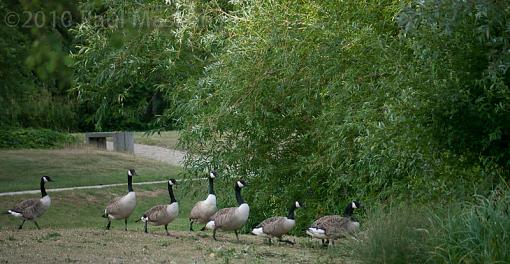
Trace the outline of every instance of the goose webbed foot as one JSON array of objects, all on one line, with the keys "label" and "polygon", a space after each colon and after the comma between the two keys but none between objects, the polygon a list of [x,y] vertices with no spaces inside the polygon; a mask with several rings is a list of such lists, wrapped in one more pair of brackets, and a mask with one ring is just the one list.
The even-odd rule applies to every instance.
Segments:
[{"label": "goose webbed foot", "polygon": [[288,243],[287,244],[293,245],[296,243],[290,240],[284,240],[280,238],[279,237],[278,242]]},{"label": "goose webbed foot", "polygon": [[110,230],[111,224],[111,220],[109,220],[107,226],[106,225],[106,230]]}]

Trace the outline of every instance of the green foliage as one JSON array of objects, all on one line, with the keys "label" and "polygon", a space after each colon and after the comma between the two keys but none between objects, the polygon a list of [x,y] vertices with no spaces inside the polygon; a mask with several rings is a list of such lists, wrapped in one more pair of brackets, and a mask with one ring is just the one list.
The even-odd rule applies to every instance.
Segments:
[{"label": "green foliage", "polygon": [[214,25],[214,14],[209,14],[205,7],[216,2],[202,4],[195,1],[173,1],[169,6],[160,0],[135,2],[106,0],[107,1],[89,1],[82,4],[81,9],[86,15],[81,23],[74,28],[73,32],[78,50],[73,54],[76,86],[71,90],[80,100],[81,112],[86,126],[99,130],[118,129],[147,129],[156,118],[166,112],[164,127],[170,129],[175,127],[178,117],[173,114],[175,108],[181,101],[176,91],[184,83],[200,74],[207,61],[214,43],[203,44],[197,40],[198,36],[207,35]]},{"label": "green foliage", "polygon": [[354,260],[358,260],[364,263],[508,263],[510,259],[509,237],[510,223],[509,211],[510,205],[510,191],[504,183],[502,188],[498,188],[488,196],[477,196],[474,201],[449,204],[433,204],[416,208],[412,205],[407,203],[392,207],[383,206],[370,210],[362,226],[362,231],[357,240],[349,240],[343,248],[337,249],[351,255]]},{"label": "green foliage", "polygon": [[[190,101],[178,107],[185,122],[180,141],[189,154],[186,166],[190,175],[197,175],[211,166],[226,176],[248,178],[254,188],[245,190],[252,207],[251,225],[272,214],[281,214],[293,199],[303,198],[309,207],[295,229],[300,230],[318,216],[341,212],[345,203],[355,198],[370,204],[388,200],[395,201],[412,200],[418,203],[434,200],[453,200],[466,197],[475,192],[487,193],[502,177],[507,177],[508,129],[507,99],[508,85],[507,58],[508,16],[491,14],[497,10],[508,12],[507,2],[484,2],[474,6],[472,1],[420,1],[407,5],[399,1],[352,1],[337,3],[303,1],[299,6],[292,1],[235,1],[232,11],[225,15],[225,30],[229,36],[214,62],[207,66],[200,80],[188,83],[182,93],[187,94]],[[479,30],[489,26],[489,33]]]},{"label": "green foliage", "polygon": [[427,210],[423,209],[412,208],[403,205],[394,207],[382,207],[371,210],[367,215],[367,220],[363,224],[363,230],[368,230],[358,236],[359,240],[350,240],[345,248],[351,251],[354,258],[364,263],[426,263],[430,258],[431,252],[429,230],[434,227],[430,221],[432,217],[430,208]]},{"label": "green foliage", "polygon": [[497,189],[488,197],[478,196],[475,202],[468,203],[468,208],[460,212],[452,211],[447,214],[445,218],[439,218],[435,219],[436,232],[434,242],[435,246],[434,256],[433,260],[437,263],[506,263],[510,262],[510,215],[509,211],[510,205],[510,192],[507,186],[506,188]]},{"label": "green foliage", "polygon": [[66,133],[57,132],[52,130],[46,129],[11,129],[9,130],[0,130],[0,149],[44,148],[53,148],[62,147],[66,145],[77,143],[77,139],[71,135]]},{"label": "green foliage", "polygon": [[[52,1],[48,3],[35,0],[30,1],[3,1],[0,5],[0,15],[2,19],[0,26],[0,77],[0,104],[3,109],[0,113],[0,122],[3,126],[26,127],[40,127],[64,130],[76,129],[78,123],[75,114],[74,101],[67,98],[67,89],[71,86],[67,53],[69,40],[66,34],[66,28],[61,24],[67,22],[59,19],[64,10],[75,12],[72,5],[66,1]],[[8,24],[8,17],[12,18],[13,25]]]},{"label": "green foliage", "polygon": [[422,80],[420,92],[416,96],[424,102],[423,108],[418,110],[432,129],[435,137],[450,150],[477,160],[479,153],[508,168],[510,159],[509,145],[510,141],[510,70],[510,4],[504,1],[418,1],[402,11],[397,20],[403,29],[401,33],[414,57],[414,65],[419,65],[419,71],[413,72],[408,76],[409,80]]}]

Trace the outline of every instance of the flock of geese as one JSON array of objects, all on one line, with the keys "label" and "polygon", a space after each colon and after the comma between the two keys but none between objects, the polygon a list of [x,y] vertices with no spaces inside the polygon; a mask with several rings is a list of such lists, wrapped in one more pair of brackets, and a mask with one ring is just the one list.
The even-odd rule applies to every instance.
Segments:
[{"label": "flock of geese", "polygon": [[[248,185],[244,180],[235,181],[234,190],[238,206],[217,210],[216,196],[214,189],[214,180],[217,176],[217,172],[211,171],[208,177],[208,195],[206,199],[196,203],[192,209],[189,218],[190,224],[189,229],[193,232],[193,224],[196,223],[204,225],[201,230],[213,230],[213,237],[216,241],[216,230],[229,231],[234,231],[238,241],[239,239],[238,232],[247,222],[251,210],[241,194],[241,190]],[[319,218],[306,230],[306,234],[314,238],[321,239],[323,245],[330,242],[334,245],[334,240],[356,232],[359,228],[359,222],[352,217],[354,210],[362,206],[358,201],[352,201],[346,206],[343,216],[337,215],[329,215]],[[295,210],[302,207],[302,202],[294,201],[288,212],[288,216],[276,216],[264,220],[250,232],[255,235],[267,238],[270,245],[272,238],[277,238],[279,242],[295,244],[291,241],[282,239],[295,225]],[[146,211],[136,222],[142,221],[144,228],[144,232],[148,234],[147,225],[164,226],[168,236],[168,225],[179,216],[179,206],[173,192],[173,186],[178,183],[174,178],[167,181],[168,192],[170,200],[169,204],[156,205]],[[45,189],[45,184],[53,180],[48,176],[42,176],[40,182],[41,198],[22,201],[5,213],[23,220],[19,228],[21,230],[26,220],[33,221],[39,230],[39,226],[36,220],[51,206],[51,200]],[[105,208],[103,215],[107,220],[106,230],[110,229],[112,220],[123,220],[127,231],[127,222],[136,207],[136,194],[133,189],[132,184],[133,176],[137,175],[134,169],[129,169],[127,173],[128,179],[128,193],[123,196],[114,198]]]}]

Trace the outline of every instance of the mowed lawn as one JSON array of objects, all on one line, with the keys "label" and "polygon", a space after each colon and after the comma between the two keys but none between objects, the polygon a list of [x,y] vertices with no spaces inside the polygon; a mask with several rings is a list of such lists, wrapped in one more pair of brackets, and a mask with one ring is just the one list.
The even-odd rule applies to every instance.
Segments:
[{"label": "mowed lawn", "polygon": [[135,143],[139,144],[152,145],[172,149],[179,149],[178,145],[179,135],[179,131],[162,131],[164,132],[157,133],[150,135],[145,134],[145,132],[135,132]]},{"label": "mowed lawn", "polygon": [[164,180],[177,177],[181,168],[128,154],[102,151],[90,148],[79,148],[77,149],[39,150],[0,150],[0,192],[27,190],[39,189],[39,180],[42,175],[47,175],[54,179],[49,188],[54,188],[121,183],[126,182],[128,168],[134,168],[139,175],[135,178],[134,182]]},{"label": "mowed lawn", "polygon": [[[40,184],[40,178],[43,174],[49,176],[55,181],[46,183],[46,189],[52,199],[51,209],[39,221],[42,225],[54,228],[71,227],[100,227],[106,220],[100,217],[107,203],[113,198],[127,193],[127,168],[135,168],[139,175],[133,177],[133,183],[152,181],[165,181],[171,178],[179,179],[180,168],[163,163],[137,157],[127,154],[101,151],[90,149],[60,149],[56,150],[22,150],[0,151],[0,191],[37,190]],[[154,205],[169,202],[166,182],[146,185],[134,185],[133,187],[137,193],[137,200],[138,204],[134,215],[142,215],[144,211]],[[182,209],[189,210],[190,203],[198,198],[193,197],[194,189],[204,189],[202,197],[206,195],[206,183],[198,181],[177,186],[174,191],[179,200],[181,193],[186,194],[187,198],[180,201]],[[0,196],[0,209],[5,210],[10,208],[20,200],[41,197],[37,194],[32,194],[5,196]],[[76,190],[57,192],[51,192],[56,188],[110,184],[119,182],[122,186],[97,189]],[[3,229],[20,221],[7,217],[1,217],[0,224]],[[33,223],[26,223],[28,227]],[[179,219],[176,224],[180,224]]]},{"label": "mowed lawn", "polygon": [[[240,234],[241,241],[237,243],[233,232],[218,232],[219,241],[212,240],[212,231],[198,231],[202,225],[195,225],[195,232],[188,232],[189,224],[188,215],[194,203],[206,197],[207,181],[182,182],[174,188],[174,192],[180,206],[180,216],[168,226],[172,236],[167,237],[163,227],[148,226],[150,234],[143,234],[143,223],[135,223],[145,210],[157,204],[164,204],[169,202],[166,183],[133,186],[137,196],[137,206],[128,223],[128,232],[124,231],[124,221],[113,221],[111,231],[104,230],[107,222],[101,216],[107,203],[115,196],[124,195],[127,191],[127,185],[108,188],[52,192],[52,188],[72,186],[126,182],[126,168],[135,167],[141,176],[134,177],[134,182],[153,180],[165,180],[170,177],[178,178],[179,168],[119,153],[109,153],[92,150],[65,150],[39,150],[1,151],[0,155],[1,165],[9,171],[0,173],[0,181],[10,187],[2,186],[3,190],[36,189],[39,184],[39,175],[48,174],[56,180],[47,184],[47,190],[52,199],[52,204],[49,210],[38,220],[41,230],[37,230],[33,222],[26,222],[22,230],[17,229],[21,221],[8,215],[0,215],[0,257],[0,263],[19,263],[85,262],[114,263],[138,262],[151,263],[317,263],[345,263],[345,259],[335,249],[322,249],[317,242],[306,238],[290,238],[297,241],[296,245],[280,244],[276,243],[272,246],[265,245],[261,238],[246,234]],[[40,194],[0,196],[0,210],[5,211],[21,200],[29,198],[39,198]]]},{"label": "mowed lawn", "polygon": [[[103,229],[106,225],[106,219],[102,218],[101,216],[107,203],[114,197],[127,194],[127,186],[108,188],[80,190],[57,192],[52,193],[50,187],[47,191],[52,200],[51,208],[37,221],[41,227],[48,228],[67,228],[84,227],[96,229]],[[153,206],[159,204],[168,204],[170,200],[168,195],[167,186],[164,182],[160,184],[136,185],[133,187],[137,195],[137,206],[132,216],[128,222],[128,229],[142,231],[142,225],[133,222],[141,216],[143,212]],[[205,184],[196,182],[196,186],[187,186],[185,190],[177,188],[174,192],[179,203],[181,213],[178,219],[172,223],[170,229],[179,230],[186,230],[189,228],[188,224],[188,214],[191,209],[192,203],[201,197],[206,195]],[[0,196],[0,207],[2,211],[8,209],[21,200],[29,198],[39,198],[41,194],[32,194],[29,195]],[[9,216],[2,216],[0,219],[0,230],[15,229],[22,221]],[[199,188],[203,184],[205,193],[197,197],[189,192],[189,188]],[[113,229],[123,230],[124,226],[124,221],[112,221]],[[23,229],[36,229],[35,225],[31,222],[26,222]],[[165,232],[163,227],[158,228],[154,227],[154,231],[161,233]]]}]

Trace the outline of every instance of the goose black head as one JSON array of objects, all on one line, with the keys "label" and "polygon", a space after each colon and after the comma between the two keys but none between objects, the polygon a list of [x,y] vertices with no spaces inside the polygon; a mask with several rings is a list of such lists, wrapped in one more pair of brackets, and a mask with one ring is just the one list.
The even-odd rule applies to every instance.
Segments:
[{"label": "goose black head", "polygon": [[362,204],[360,202],[356,201],[352,201],[350,205],[351,208],[354,209],[358,209],[362,207]]},{"label": "goose black head", "polygon": [[168,185],[172,185],[172,186],[177,184],[177,181],[174,179],[169,179],[168,181]]},{"label": "goose black head", "polygon": [[136,176],[137,174],[135,170],[136,169],[128,169],[128,176]]},{"label": "goose black head", "polygon": [[362,207],[362,204],[360,202],[356,201],[353,201],[348,203],[344,211],[344,216],[349,217],[351,217],[354,211],[354,209],[358,209]]},{"label": "goose black head", "polygon": [[209,177],[210,178],[214,179],[215,178],[217,177],[217,172],[213,170],[213,171],[210,172]]},{"label": "goose black head", "polygon": [[49,176],[43,176],[42,175],[41,180],[45,182],[48,182],[51,181],[49,182],[53,181]]},{"label": "goose black head", "polygon": [[243,180],[238,180],[235,185],[235,189],[239,189],[239,190],[247,186],[248,184]]}]

